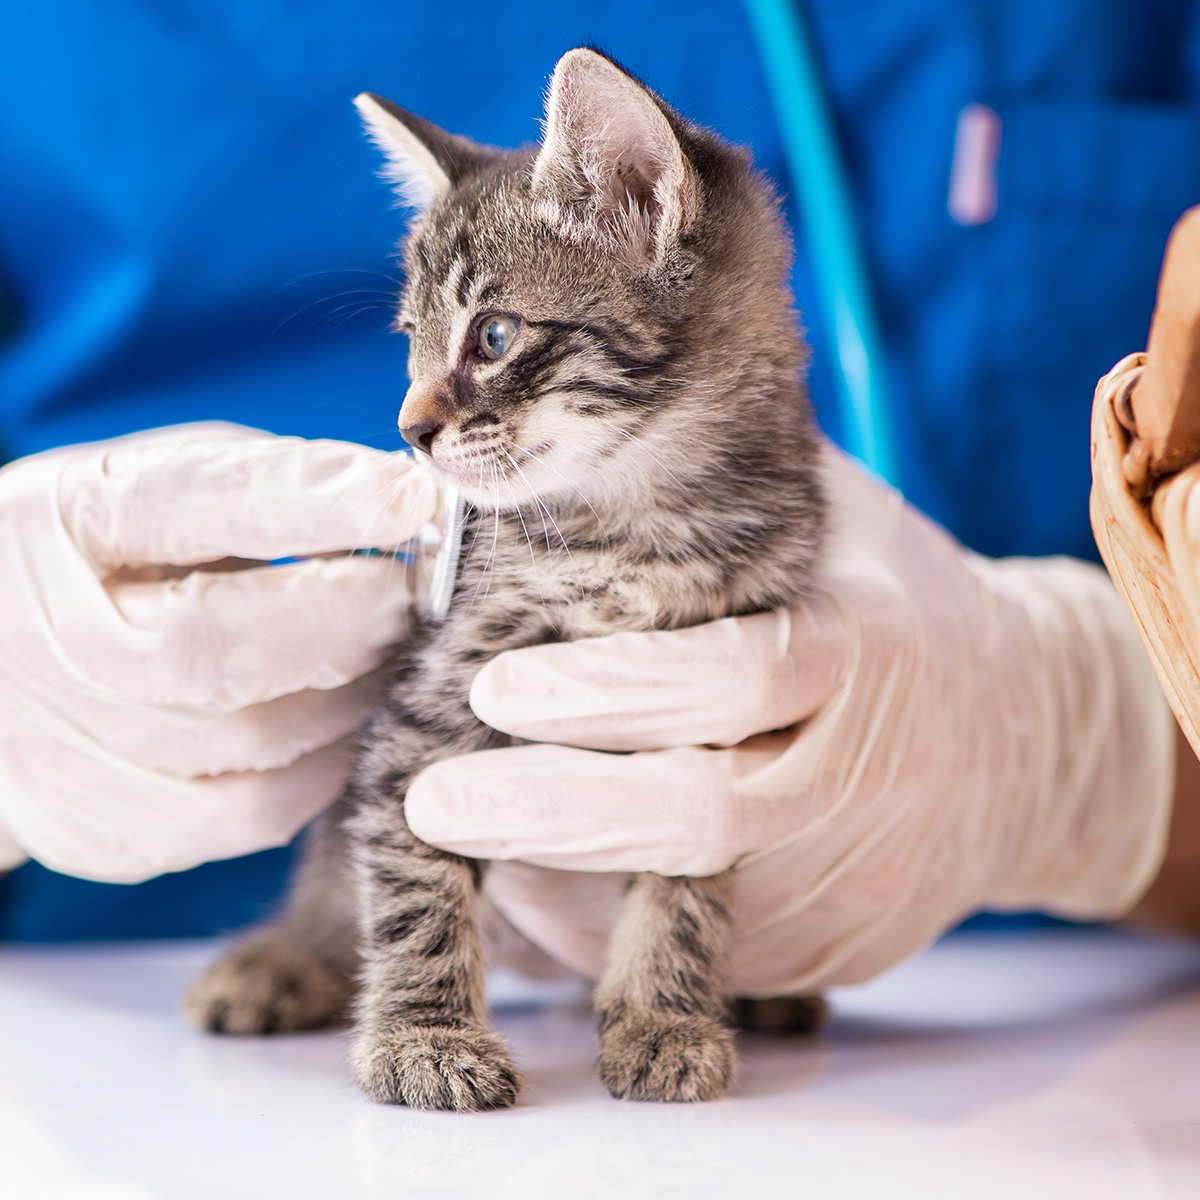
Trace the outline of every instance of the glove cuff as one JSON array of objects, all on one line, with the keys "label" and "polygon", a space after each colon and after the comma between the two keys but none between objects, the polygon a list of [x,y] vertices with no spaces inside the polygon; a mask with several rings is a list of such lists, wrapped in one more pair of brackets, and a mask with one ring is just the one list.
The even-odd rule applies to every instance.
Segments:
[{"label": "glove cuff", "polygon": [[974,565],[994,589],[1008,596],[1023,636],[1033,638],[1041,668],[1023,718],[1043,725],[1041,769],[1020,776],[1036,793],[1010,797],[1010,813],[1024,812],[1027,819],[1002,830],[1003,852],[985,903],[995,909],[1039,909],[1076,920],[1107,920],[1126,914],[1155,879],[1165,853],[1175,779],[1175,723],[1133,622],[1103,570],[1071,559],[1011,560]]}]

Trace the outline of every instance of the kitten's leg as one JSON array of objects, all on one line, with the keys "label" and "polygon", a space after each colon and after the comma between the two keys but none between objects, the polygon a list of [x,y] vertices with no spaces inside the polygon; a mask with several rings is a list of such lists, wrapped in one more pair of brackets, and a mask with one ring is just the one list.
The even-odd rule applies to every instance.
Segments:
[{"label": "kitten's leg", "polygon": [[185,1014],[194,1025],[209,1032],[244,1035],[294,1031],[319,1027],[345,1015],[353,992],[352,980],[358,968],[357,933],[353,883],[348,867],[343,823],[352,804],[344,797],[309,831],[282,917],[239,944],[194,983],[184,1001]]},{"label": "kitten's leg", "polygon": [[622,906],[610,950],[610,965],[594,998],[600,1017],[599,1075],[614,1097],[639,1100],[688,1101],[712,1099],[724,1094],[732,1081],[736,1058],[733,1036],[725,1025],[721,978],[729,932],[728,905],[730,874],[701,879],[637,876]]},{"label": "kitten's leg", "polygon": [[363,963],[352,1064],[361,1087],[374,1100],[420,1108],[469,1112],[511,1106],[522,1083],[500,1038],[485,1027],[484,965],[474,917],[480,865],[424,844],[408,830],[399,798],[375,796],[364,804],[351,826],[358,877]]}]

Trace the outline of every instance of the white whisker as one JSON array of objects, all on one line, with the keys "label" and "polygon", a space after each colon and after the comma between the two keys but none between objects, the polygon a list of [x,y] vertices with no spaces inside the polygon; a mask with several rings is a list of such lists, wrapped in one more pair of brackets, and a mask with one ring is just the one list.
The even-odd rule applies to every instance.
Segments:
[{"label": "white whisker", "polygon": [[641,446],[643,450],[659,467],[668,478],[681,487],[687,486],[677,476],[672,473],[663,461],[650,447],[645,441],[627,430],[618,428],[616,432]]},{"label": "white whisker", "polygon": [[570,549],[562,533],[549,510],[537,495],[531,483],[518,463],[508,451],[501,446],[502,451],[529,488],[530,493],[540,517],[548,551],[552,549],[546,522],[547,517],[553,526],[560,542],[569,559],[573,561]]},{"label": "white whisker", "polygon": [[[480,589],[486,581],[487,586],[483,593],[483,600],[490,594],[491,572],[495,554],[498,544],[500,527],[499,508],[494,508],[493,537],[487,559],[483,566],[472,597],[470,606],[473,608],[480,599]],[[492,471],[492,489],[495,490],[498,478],[498,472],[495,464],[489,464]]]},{"label": "white whisker", "polygon": [[529,549],[534,577],[543,606],[546,602],[546,597],[541,582],[534,546],[523,517],[520,510],[520,506],[508,477],[503,477],[513,503],[513,511],[519,521]]},{"label": "white whisker", "polygon": [[609,535],[602,518],[581,489],[566,476],[543,458],[538,456],[532,451],[514,442],[513,444],[516,449],[531,458],[536,459],[540,466],[550,471],[565,482],[591,512],[596,519],[603,537],[608,540]]}]

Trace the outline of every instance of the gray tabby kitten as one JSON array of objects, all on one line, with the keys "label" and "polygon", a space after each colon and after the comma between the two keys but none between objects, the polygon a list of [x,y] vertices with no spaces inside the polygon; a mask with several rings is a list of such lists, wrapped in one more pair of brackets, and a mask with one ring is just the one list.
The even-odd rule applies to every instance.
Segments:
[{"label": "gray tabby kitten", "polygon": [[[487,1028],[476,897],[486,865],[430,847],[414,837],[404,819],[405,790],[417,771],[452,755],[515,744],[474,717],[466,698],[478,667],[502,650],[627,630],[665,629],[785,605],[803,594],[820,540],[824,503],[816,475],[816,440],[801,376],[804,354],[786,281],[791,253],[775,194],[744,153],[691,123],[601,53],[577,48],[560,60],[550,85],[543,143],[535,150],[509,152],[479,146],[368,94],[357,102],[403,196],[423,210],[404,244],[407,285],[397,324],[411,336],[410,387],[401,412],[402,435],[468,500],[462,563],[449,615],[404,648],[388,701],[369,726],[349,790],[312,838],[285,915],[208,972],[188,995],[189,1016],[202,1027],[233,1034],[318,1026],[345,1010],[356,977],[354,1069],[364,1092],[378,1101],[465,1112],[511,1105],[521,1082],[500,1039]],[[684,1101],[717,1097],[729,1087],[736,1061],[721,978],[729,931],[729,872],[706,880],[642,875],[631,880],[598,990],[600,1076],[618,1098]],[[812,1023],[820,1002],[799,1000],[786,1019]],[[773,1020],[766,1009],[740,1001],[744,1021]]]}]

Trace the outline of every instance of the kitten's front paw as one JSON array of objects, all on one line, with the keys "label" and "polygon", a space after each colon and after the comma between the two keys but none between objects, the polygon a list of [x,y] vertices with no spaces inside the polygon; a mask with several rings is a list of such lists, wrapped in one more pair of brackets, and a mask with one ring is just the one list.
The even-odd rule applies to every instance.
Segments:
[{"label": "kitten's front paw", "polygon": [[656,1014],[652,1016],[626,1016],[612,1023],[601,1032],[598,1065],[601,1080],[615,1098],[648,1101],[690,1102],[720,1098],[731,1086],[737,1060],[732,1032],[710,1017],[672,1014]]},{"label": "kitten's front paw", "polygon": [[234,949],[195,982],[184,999],[184,1012],[189,1021],[200,1029],[215,1033],[250,1035],[297,1031],[320,1027],[344,1014],[353,990],[349,979],[301,949],[283,943],[253,942]]},{"label": "kitten's front paw", "polygon": [[415,1108],[469,1112],[511,1107],[523,1082],[498,1035],[477,1026],[402,1026],[382,1034],[360,1033],[351,1056],[357,1080],[368,1097],[381,1103],[400,1104]]}]

